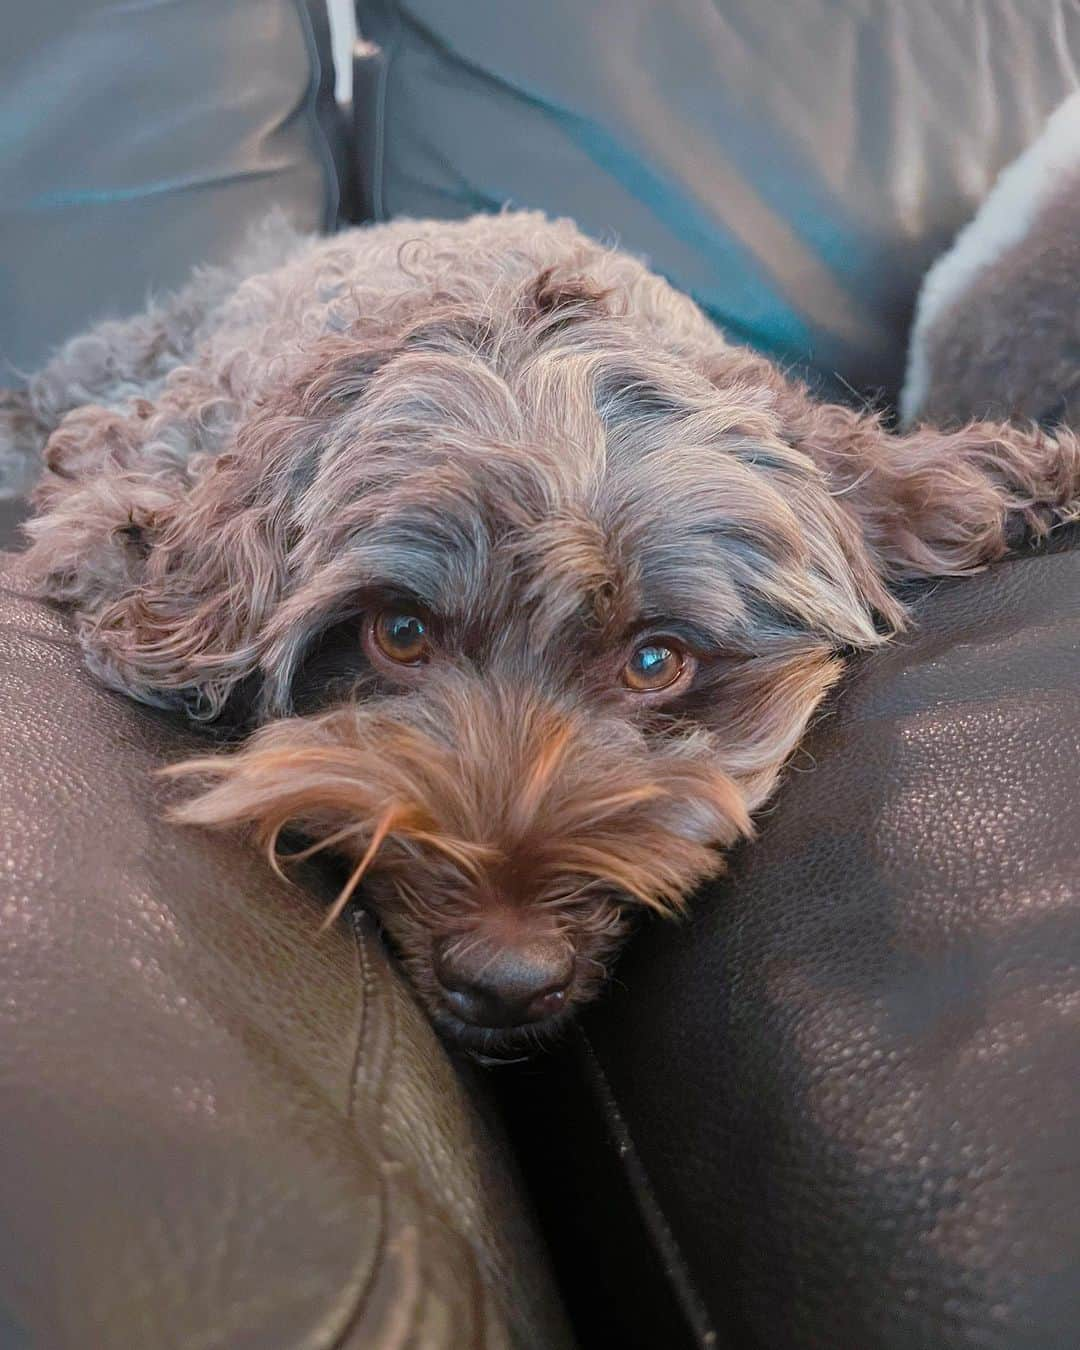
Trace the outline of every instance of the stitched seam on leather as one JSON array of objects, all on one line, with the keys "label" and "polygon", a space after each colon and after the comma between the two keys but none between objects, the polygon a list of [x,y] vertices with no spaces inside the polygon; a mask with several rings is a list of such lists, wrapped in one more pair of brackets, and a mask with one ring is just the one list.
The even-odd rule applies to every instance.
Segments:
[{"label": "stitched seam on leather", "polygon": [[341,185],[338,178],[338,167],[319,116],[319,99],[322,83],[323,67],[311,16],[307,8],[306,0],[295,0],[295,5],[309,59],[309,81],[304,100],[310,136],[316,147],[323,169],[323,219],[321,229],[325,234],[337,229],[341,206]]},{"label": "stitched seam on leather", "polygon": [[331,1339],[325,1342],[326,1350],[340,1350],[348,1345],[364,1315],[370,1293],[376,1287],[385,1263],[385,1252],[387,1244],[387,1224],[389,1212],[389,1197],[384,1177],[380,1176],[378,1193],[380,1210],[379,1236],[371,1264],[366,1276],[347,1309],[343,1311],[339,1330],[331,1333]]},{"label": "stitched seam on leather", "polygon": [[394,30],[390,41],[382,46],[382,56],[377,73],[377,81],[373,111],[374,120],[372,154],[371,206],[373,219],[378,222],[387,220],[384,196],[385,180],[385,155],[388,93],[391,62],[395,59],[401,40],[401,19],[395,12],[392,18]]},{"label": "stitched seam on leather", "polygon": [[359,930],[360,916],[355,916],[350,925],[358,974],[359,997],[354,1026],[354,1044],[350,1063],[346,1114],[349,1121],[355,1124],[358,1083],[363,1056],[364,1036],[368,1021],[369,983],[370,974],[365,955],[363,935]]},{"label": "stitched seam on leather", "polygon": [[[422,1270],[428,1255],[429,1241],[425,1228],[424,1217],[447,1230],[453,1240],[464,1243],[469,1253],[469,1267],[478,1279],[476,1255],[455,1224],[442,1212],[441,1205],[425,1193],[410,1167],[398,1158],[383,1142],[394,1133],[388,1119],[391,1074],[396,1063],[401,1027],[395,992],[391,992],[379,1002],[385,1013],[387,1028],[385,1048],[381,1050],[373,1069],[374,1089],[371,1094],[378,1123],[378,1153],[381,1193],[385,1219],[371,1286],[385,1263],[394,1192],[405,1187],[412,1195],[419,1211],[415,1226],[417,1240],[417,1259]],[[364,937],[373,930],[362,910],[357,916],[354,933],[367,988],[375,986],[368,973],[371,969]],[[422,1277],[421,1288],[406,1314],[408,1322],[405,1336],[396,1343],[411,1345],[422,1320],[425,1304]],[[395,1178],[400,1176],[403,1181],[395,1187]],[[360,1055],[355,1060],[359,1067]]]},{"label": "stitched seam on leather", "polygon": [[[371,1264],[366,1277],[339,1321],[339,1329],[330,1333],[330,1339],[325,1342],[326,1350],[340,1350],[347,1345],[363,1316],[370,1292],[376,1287],[384,1264],[390,1201],[387,1179],[381,1168],[378,1172],[378,1190],[379,1220],[378,1239]],[[366,958],[363,935],[355,921],[350,925],[358,968],[359,1004],[355,1025],[355,1040],[351,1061],[346,1114],[350,1123],[356,1124],[357,1085],[362,1057],[369,999],[370,968]]]},{"label": "stitched seam on leather", "polygon": [[[390,1132],[387,1119],[391,1072],[396,1059],[400,1025],[393,992],[378,1001],[388,1027],[386,1049],[379,1049],[371,1064],[368,1091],[373,1104],[378,1136],[374,1143],[379,1173],[380,1195],[383,1217],[377,1254],[366,1289],[374,1288],[385,1266],[392,1212],[395,1173],[405,1172],[410,1190],[414,1179],[403,1164],[395,1159],[385,1147],[384,1141]],[[362,975],[365,1015],[370,1008],[374,1012],[371,992],[375,987],[367,945],[367,938],[377,941],[366,913],[361,909],[354,918],[353,933]],[[364,1039],[361,1028],[355,1055],[351,1103],[355,1105]],[[416,1298],[408,1312],[408,1341],[416,1329],[423,1300]],[[422,1227],[418,1222],[419,1260],[424,1260],[425,1241]],[[369,1020],[372,1030],[376,1020],[374,1016]],[[362,1306],[357,1304],[357,1315],[362,1314]],[[418,1196],[418,1204],[423,1208],[423,1199]]]},{"label": "stitched seam on leather", "polygon": [[[415,1195],[421,1214],[426,1212],[430,1220],[446,1230],[453,1241],[461,1243],[468,1254],[467,1275],[473,1285],[476,1299],[486,1302],[481,1260],[473,1245],[443,1208],[442,1200],[425,1194],[408,1166],[383,1149],[383,1139],[389,1131],[387,1116],[391,1066],[396,1063],[401,1021],[392,994],[382,1000],[389,1024],[388,1052],[377,1056],[383,1063],[373,1075],[377,1087],[372,1096],[376,1105],[379,1131],[378,1149],[381,1205],[384,1218],[376,1258],[369,1278],[345,1329],[333,1345],[332,1350],[347,1344],[343,1338],[354,1328],[358,1317],[362,1315],[362,1297],[377,1284],[385,1259],[395,1174],[404,1174],[404,1183]],[[363,1050],[367,1010],[370,1006],[370,991],[374,986],[365,938],[373,931],[364,910],[355,912],[352,930],[364,999],[363,1006],[365,1015],[358,1023],[357,1043],[354,1052],[349,1104],[350,1119],[354,1119]],[[470,1318],[471,1333],[468,1346],[481,1350],[488,1344],[486,1319],[481,1316]],[[410,1337],[419,1325],[425,1302],[422,1297],[415,1301],[410,1317]],[[428,1245],[423,1224],[418,1222],[420,1261],[426,1258]]]},{"label": "stitched seam on leather", "polygon": [[[397,1054],[400,1032],[400,1022],[395,995],[392,991],[383,1001],[389,1027],[387,1049],[384,1053],[378,1077],[376,1101],[378,1108],[380,1163],[380,1175],[388,1206],[390,1202],[390,1183],[395,1174],[406,1170],[404,1164],[392,1156],[388,1147],[386,1159],[382,1159],[383,1141],[392,1133],[388,1121],[388,1114],[393,1066],[398,1062]],[[419,1323],[423,1305],[422,1295],[418,1293],[412,1298],[412,1305],[408,1311],[408,1343],[412,1340]],[[417,1260],[422,1268],[427,1253],[422,1225],[417,1222]],[[410,1169],[406,1174],[411,1188],[416,1183]],[[417,1201],[422,1210],[424,1202],[422,1192]]]},{"label": "stitched seam on leather", "polygon": [[578,1037],[594,1073],[596,1090],[630,1188],[649,1234],[670,1273],[677,1301],[681,1305],[693,1332],[702,1346],[712,1350],[718,1344],[715,1330],[711,1327],[707,1307],[690,1274],[688,1265],[660,1204],[604,1069],[586,1034],[579,1028]]}]

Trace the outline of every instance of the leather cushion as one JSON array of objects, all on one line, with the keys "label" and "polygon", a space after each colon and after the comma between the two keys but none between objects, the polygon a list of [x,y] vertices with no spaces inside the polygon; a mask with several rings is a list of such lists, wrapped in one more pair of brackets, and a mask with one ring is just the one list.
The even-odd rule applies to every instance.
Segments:
[{"label": "leather cushion", "polygon": [[0,580],[0,1296],[0,1344],[78,1350],[161,1346],[267,1350],[305,1346],[552,1347],[568,1343],[556,1296],[500,1140],[475,1085],[455,1071],[364,918],[316,936],[325,881],[309,872],[304,888],[284,885],[241,839],[172,827],[161,819],[167,795],[154,770],[198,747],[192,732],[97,686],[85,673],[64,617],[23,597],[16,559]]},{"label": "leather cushion", "polygon": [[306,230],[330,228],[336,220],[338,196],[332,79],[328,78],[329,44],[321,0],[209,0],[173,0],[169,3],[116,3],[112,0],[50,0],[38,4],[5,6],[0,67],[0,386],[41,365],[51,348],[100,318],[141,310],[148,291],[173,288],[198,264],[227,260],[241,244],[252,221],[278,205]]},{"label": "leather cushion", "polygon": [[696,299],[732,337],[791,362],[893,397],[900,384],[913,298],[925,269],[972,214],[1000,169],[1034,138],[1047,114],[1073,88],[1080,43],[1080,10],[1069,0],[978,0],[971,4],[925,0],[597,0],[511,5],[495,0],[357,0],[359,30],[379,47],[377,79],[362,69],[356,85],[358,124],[373,129],[363,148],[362,192],[376,216],[460,216],[510,203],[572,217],[593,235],[616,239]]},{"label": "leather cushion", "polygon": [[15,549],[21,542],[21,525],[29,513],[28,504],[22,499],[0,498],[0,550]]},{"label": "leather cushion", "polygon": [[[730,877],[699,895],[687,925],[651,924],[627,951],[607,1000],[587,1019],[582,1040],[530,1106],[566,1100],[594,1120],[557,1166],[568,1193],[587,1197],[563,1255],[587,1291],[622,1288],[620,1344],[834,1350],[838,1346],[898,1350],[983,1346],[1048,1350],[1074,1344],[1080,1319],[1080,708],[1080,553],[1072,551],[1013,560],[971,579],[940,584],[918,601],[918,630],[859,666],[815,728],[761,824],[760,839],[734,856]],[[662,1329],[638,1333],[660,1296],[644,1282],[620,1286],[621,1233],[608,1246],[597,1240],[623,1191],[633,1197],[666,1300],[681,1308]],[[559,1139],[566,1123],[547,1119],[538,1126],[546,1140]]]}]

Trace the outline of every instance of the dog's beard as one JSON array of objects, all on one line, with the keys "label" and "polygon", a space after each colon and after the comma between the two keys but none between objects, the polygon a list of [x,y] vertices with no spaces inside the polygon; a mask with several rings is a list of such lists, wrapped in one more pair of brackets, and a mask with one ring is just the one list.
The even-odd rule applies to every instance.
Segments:
[{"label": "dog's beard", "polygon": [[[325,919],[330,924],[360,886],[438,1028],[485,1054],[537,1037],[598,991],[634,908],[675,914],[694,885],[721,867],[720,847],[750,832],[747,803],[736,781],[717,768],[715,749],[703,731],[653,740],[622,719],[564,706],[531,693],[463,678],[441,680],[435,692],[385,698],[270,723],[232,754],[189,761],[172,770],[210,780],[200,795],[174,809],[175,819],[197,825],[251,825],[275,866],[330,849],[348,862],[348,879]],[[532,938],[564,940],[573,951],[574,973],[560,1014],[537,1027],[508,1030],[465,1026],[448,1007],[435,970],[435,953],[480,940],[496,945],[505,925]],[[290,856],[278,853],[282,832],[293,828],[312,842]]]}]

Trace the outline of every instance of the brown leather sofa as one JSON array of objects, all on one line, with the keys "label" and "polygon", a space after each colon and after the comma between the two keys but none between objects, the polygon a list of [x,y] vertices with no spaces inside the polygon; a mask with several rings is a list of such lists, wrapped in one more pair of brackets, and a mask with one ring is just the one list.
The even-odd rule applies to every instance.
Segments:
[{"label": "brown leather sofa", "polygon": [[[1080,1327],[1080,716],[1080,556],[1065,535],[1052,548],[917,596],[918,631],[856,668],[728,877],[697,898],[691,922],[641,931],[608,995],[557,1052],[512,1071],[480,1075],[441,1049],[361,911],[317,937],[325,878],[288,888],[237,841],[177,832],[161,820],[168,793],[154,770],[191,748],[192,731],[102,690],[83,674],[65,617],[26,598],[16,557],[5,560],[0,609],[0,1348],[613,1347],[761,1350],[1066,1350]],[[362,0],[352,118],[340,118],[330,95],[324,11],[287,0],[133,6],[83,2],[19,9],[0,52],[0,354],[16,374],[77,325],[228,251],[251,216],[277,201],[314,229],[363,215],[457,214],[510,200],[568,214],[650,257],[734,333],[840,387],[894,395],[920,272],[1075,79],[1080,13],[1064,0],[880,0],[546,0]]]},{"label": "brown leather sofa", "polygon": [[256,856],[227,839],[182,837],[160,819],[167,798],[154,771],[193,745],[184,728],[101,689],[85,675],[64,617],[25,600],[16,562],[0,578],[0,775],[3,789],[2,1030],[0,1034],[0,1346],[50,1347],[562,1346],[571,1344],[506,1144],[481,1087],[445,1056],[362,915],[318,937],[320,884],[288,888]]}]

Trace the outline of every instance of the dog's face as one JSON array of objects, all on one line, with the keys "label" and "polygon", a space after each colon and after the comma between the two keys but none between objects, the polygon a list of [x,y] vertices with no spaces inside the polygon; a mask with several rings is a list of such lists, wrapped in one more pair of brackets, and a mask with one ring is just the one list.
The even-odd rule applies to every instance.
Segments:
[{"label": "dog's face", "polygon": [[838,670],[837,651],[874,642],[872,575],[848,521],[808,459],[785,443],[760,390],[657,350],[585,285],[542,276],[482,313],[434,300],[377,344],[352,333],[320,341],[308,372],[246,425],[236,444],[151,531],[142,589],[98,626],[103,661],[137,667],[147,690],[172,685],[213,713],[256,686],[258,728],[239,752],[209,763],[218,782],[181,813],[192,822],[254,821],[271,847],[289,825],[345,856],[438,1026],[479,1053],[498,1054],[554,1025],[596,990],[635,911],[673,911],[742,834]]}]

